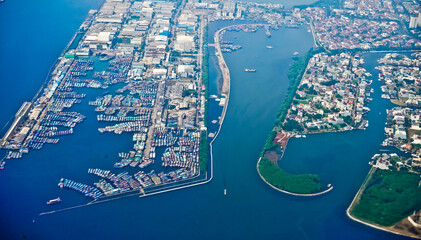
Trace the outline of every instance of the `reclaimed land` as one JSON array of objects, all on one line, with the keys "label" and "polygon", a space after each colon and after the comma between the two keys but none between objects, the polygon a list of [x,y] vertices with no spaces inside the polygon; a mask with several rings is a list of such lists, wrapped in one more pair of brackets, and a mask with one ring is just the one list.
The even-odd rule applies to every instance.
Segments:
[{"label": "reclaimed land", "polygon": [[277,190],[287,194],[299,196],[314,196],[323,194],[333,189],[332,185],[327,190],[321,191],[322,187],[319,176],[312,174],[301,174],[295,175],[286,172],[275,163],[277,161],[270,161],[265,154],[271,151],[275,151],[279,146],[273,142],[277,132],[281,130],[281,126],[285,119],[289,108],[291,105],[298,86],[307,68],[308,62],[313,53],[311,49],[309,52],[299,58],[292,64],[288,73],[288,78],[290,82],[290,85],[288,89],[288,93],[278,112],[277,118],[275,122],[273,130],[269,134],[264,146],[261,156],[257,164],[257,170],[259,175],[265,183]]},{"label": "reclaimed land", "polygon": [[412,226],[406,218],[414,212],[421,209],[421,193],[419,183],[419,174],[403,171],[394,171],[382,170],[372,167],[366,179],[347,210],[347,215],[353,220],[374,228],[409,237],[421,238],[421,232]]}]

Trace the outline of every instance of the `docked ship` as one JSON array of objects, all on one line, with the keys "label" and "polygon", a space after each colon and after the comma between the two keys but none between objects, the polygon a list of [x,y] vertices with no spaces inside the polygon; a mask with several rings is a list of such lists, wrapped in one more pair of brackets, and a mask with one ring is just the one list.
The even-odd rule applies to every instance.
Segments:
[{"label": "docked ship", "polygon": [[49,205],[56,204],[61,202],[61,200],[59,196],[58,198],[50,200],[46,203]]},{"label": "docked ship", "polygon": [[108,61],[116,57],[113,55],[104,55],[106,56],[101,56],[100,59],[100,61]]},{"label": "docked ship", "polygon": [[243,71],[248,72],[256,72],[256,69],[246,69]]}]

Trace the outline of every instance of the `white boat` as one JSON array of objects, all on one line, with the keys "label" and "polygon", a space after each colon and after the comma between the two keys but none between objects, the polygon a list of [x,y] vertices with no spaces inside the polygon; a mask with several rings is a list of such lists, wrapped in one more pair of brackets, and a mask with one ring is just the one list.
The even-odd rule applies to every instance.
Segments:
[{"label": "white boat", "polygon": [[227,195],[227,191],[228,190],[224,189],[224,195]]},{"label": "white boat", "polygon": [[266,46],[266,48],[271,49],[274,47],[272,46]]}]

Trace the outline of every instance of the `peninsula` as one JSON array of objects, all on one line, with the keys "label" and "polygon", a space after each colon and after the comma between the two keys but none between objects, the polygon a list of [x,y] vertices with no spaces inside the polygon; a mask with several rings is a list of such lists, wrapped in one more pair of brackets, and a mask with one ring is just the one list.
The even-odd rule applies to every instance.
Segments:
[{"label": "peninsula", "polygon": [[[421,49],[420,32],[418,26],[421,26],[421,14],[418,7],[411,3],[406,4],[394,3],[398,5],[397,9],[384,4],[374,6],[367,2],[355,0],[343,3],[336,1],[320,1],[309,6],[301,6],[294,11],[294,18],[304,17],[313,33],[315,48],[306,55],[301,56],[290,68],[289,78],[290,82],[289,92],[279,111],[273,129],[268,136],[257,165],[257,170],[261,178],[271,187],[284,193],[300,196],[313,196],[322,194],[332,189],[331,183],[324,188],[319,177],[313,174],[291,174],[278,167],[278,162],[282,157],[288,142],[296,138],[303,138],[309,134],[344,131],[359,129],[363,130],[369,126],[365,116],[371,110],[365,105],[371,101],[371,75],[364,67],[363,53],[383,51],[388,52],[408,51],[412,57],[398,53],[388,54],[378,61],[384,66],[379,66],[379,79],[382,83],[383,98],[390,98],[392,102],[406,108],[395,108],[387,111],[388,117],[385,130],[387,137],[382,146],[393,146],[406,153],[411,153],[411,157],[403,156],[402,152],[387,154],[376,154],[371,165],[378,170],[372,170],[348,210],[348,216],[355,220],[376,228],[395,233],[413,237],[419,237],[420,202],[419,189],[419,160],[421,152],[419,148],[419,88],[419,54]],[[405,205],[399,201],[409,201]],[[405,9],[405,14],[399,14]]]}]

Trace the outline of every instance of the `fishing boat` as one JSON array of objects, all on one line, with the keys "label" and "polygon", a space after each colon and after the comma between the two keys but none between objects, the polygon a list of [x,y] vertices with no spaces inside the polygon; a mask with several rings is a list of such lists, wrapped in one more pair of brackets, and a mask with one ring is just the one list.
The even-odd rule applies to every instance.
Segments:
[{"label": "fishing boat", "polygon": [[108,61],[114,58],[116,56],[112,55],[104,55],[106,56],[102,56],[100,59],[100,61]]},{"label": "fishing boat", "polygon": [[271,49],[273,49],[273,46],[266,46],[266,48]]},{"label": "fishing boat", "polygon": [[227,191],[228,190],[224,189],[224,195],[227,195]]},{"label": "fishing boat", "polygon": [[248,72],[256,72],[256,69],[247,69],[247,68],[243,71]]},{"label": "fishing boat", "polygon": [[0,163],[0,170],[3,170],[6,163],[7,162],[3,161]]},{"label": "fishing boat", "polygon": [[50,200],[47,202],[47,205],[50,205],[60,203],[61,201],[60,197],[58,197],[58,198]]}]

